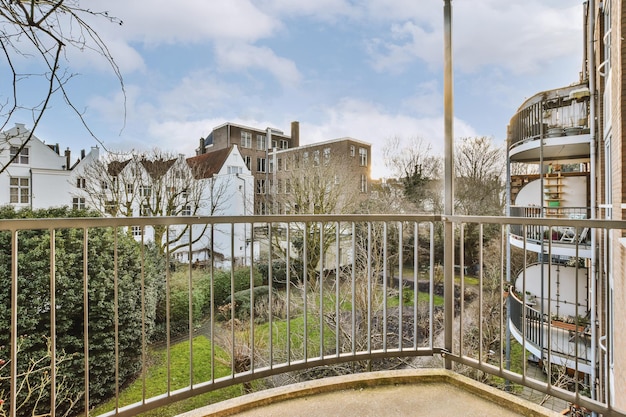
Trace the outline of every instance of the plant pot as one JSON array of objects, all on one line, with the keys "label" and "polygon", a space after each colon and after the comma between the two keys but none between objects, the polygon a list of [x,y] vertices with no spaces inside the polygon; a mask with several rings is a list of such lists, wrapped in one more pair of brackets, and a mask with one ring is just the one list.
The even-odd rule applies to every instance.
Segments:
[{"label": "plant pot", "polygon": [[564,130],[566,136],[572,136],[581,134],[582,130],[582,127],[578,126],[573,126],[571,127],[566,127]]},{"label": "plant pot", "polygon": [[560,127],[550,127],[549,129],[548,127],[547,136],[550,137],[556,137],[563,136],[563,129]]}]

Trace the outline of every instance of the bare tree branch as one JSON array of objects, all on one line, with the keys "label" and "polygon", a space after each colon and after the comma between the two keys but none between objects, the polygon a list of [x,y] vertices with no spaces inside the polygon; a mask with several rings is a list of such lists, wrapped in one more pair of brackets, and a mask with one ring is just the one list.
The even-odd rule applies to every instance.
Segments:
[{"label": "bare tree branch", "polygon": [[[0,173],[4,171],[31,139],[49,107],[52,99],[58,92],[92,137],[105,147],[88,125],[83,114],[76,106],[66,88],[67,83],[76,75],[62,65],[69,47],[80,51],[89,50],[95,52],[106,60],[119,82],[123,93],[125,107],[125,89],[121,72],[104,41],[85,19],[88,16],[103,18],[113,23],[122,24],[121,20],[110,16],[105,12],[93,11],[87,8],[81,7],[79,0],[0,0],[0,44],[4,59],[11,71],[11,93],[5,97],[0,96],[0,125],[0,130],[4,131],[14,121],[23,116],[23,112],[31,112],[33,124],[28,135],[17,144],[11,144],[19,147],[19,151],[4,165],[0,165]],[[22,96],[22,90],[32,92],[39,79],[44,79],[46,87],[41,89],[40,99],[33,102]],[[42,73],[24,72],[19,68],[26,65],[44,68]],[[13,138],[5,136],[1,141],[8,143]]]}]

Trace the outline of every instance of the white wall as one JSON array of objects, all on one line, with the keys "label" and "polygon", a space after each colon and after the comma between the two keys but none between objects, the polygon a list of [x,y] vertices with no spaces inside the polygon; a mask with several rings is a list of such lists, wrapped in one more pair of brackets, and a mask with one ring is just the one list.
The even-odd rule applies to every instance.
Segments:
[{"label": "white wall", "polygon": [[[543,264],[544,279],[543,282],[543,289],[545,298],[544,307],[546,312],[548,307],[547,299],[550,294],[550,314],[562,317],[570,316],[585,315],[587,311],[587,300],[588,296],[587,281],[587,270],[583,268],[576,269],[575,267],[562,265],[552,264],[550,269],[548,264]],[[542,264],[534,264],[526,269],[526,282],[525,289],[536,296],[538,301],[540,299],[542,283],[541,278]],[[515,283],[515,287],[518,292],[523,293],[523,275],[520,273]],[[578,287],[578,312],[576,305],[576,290]],[[539,305],[532,307],[540,310]],[[548,288],[548,283],[550,283],[550,293]]]}]

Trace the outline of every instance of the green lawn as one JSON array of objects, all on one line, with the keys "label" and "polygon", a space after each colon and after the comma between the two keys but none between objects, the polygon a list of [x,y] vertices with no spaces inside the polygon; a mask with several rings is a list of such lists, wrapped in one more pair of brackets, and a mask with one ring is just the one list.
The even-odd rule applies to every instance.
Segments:
[{"label": "green lawn", "polygon": [[[143,416],[159,417],[171,416],[203,406],[241,395],[242,391],[241,385],[218,390],[141,414]],[[170,350],[170,385],[172,391],[189,385],[189,342],[185,341],[172,346]],[[165,348],[151,352],[151,359],[155,363],[147,370],[146,383],[146,398],[167,392],[167,372]],[[193,339],[194,355],[194,382],[198,382],[210,380],[211,342],[205,336],[199,336]],[[119,407],[141,401],[143,389],[143,380],[141,377],[120,392]],[[229,355],[223,350],[216,346],[215,379],[230,374]],[[96,415],[112,410],[116,405],[113,399],[95,408],[91,414]]]},{"label": "green lawn", "polygon": [[[407,288],[403,288],[403,294],[404,306],[414,306],[414,291]],[[396,307],[400,305],[399,298],[398,295],[387,297],[387,305],[391,307]],[[430,298],[430,294],[423,292],[418,292],[418,303],[423,304],[429,303]],[[444,306],[444,298],[438,295],[434,295],[434,306]]]}]

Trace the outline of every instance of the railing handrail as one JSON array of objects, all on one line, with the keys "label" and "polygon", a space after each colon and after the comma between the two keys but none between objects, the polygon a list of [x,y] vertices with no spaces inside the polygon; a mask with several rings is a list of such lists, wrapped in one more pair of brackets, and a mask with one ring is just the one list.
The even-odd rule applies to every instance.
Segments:
[{"label": "railing handrail", "polygon": [[16,219],[0,219],[0,230],[10,231],[25,230],[39,230],[94,227],[107,227],[154,226],[208,224],[261,224],[265,223],[346,222],[435,222],[448,221],[459,224],[466,223],[479,223],[501,225],[520,224],[546,226],[564,226],[585,227],[603,229],[619,229],[626,228],[626,220],[584,219],[550,218],[504,216],[447,215],[413,214],[316,214],[298,215],[291,214],[287,215],[222,216],[166,216],[144,217],[86,217],[64,218]]}]

